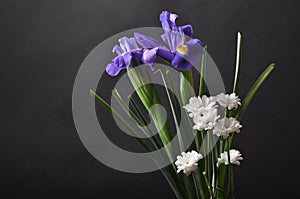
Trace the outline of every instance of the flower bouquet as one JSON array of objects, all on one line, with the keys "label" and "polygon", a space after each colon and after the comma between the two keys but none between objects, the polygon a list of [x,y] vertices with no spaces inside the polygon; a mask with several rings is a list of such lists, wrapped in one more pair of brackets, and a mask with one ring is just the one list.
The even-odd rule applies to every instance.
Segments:
[{"label": "flower bouquet", "polygon": [[[230,148],[235,134],[240,133],[242,126],[240,121],[244,113],[255,94],[274,68],[274,64],[269,65],[252,86],[243,100],[238,97],[241,56],[241,34],[238,32],[236,64],[232,91],[222,92],[209,96],[210,91],[206,76],[209,69],[207,63],[208,57],[207,48],[199,39],[193,38],[193,30],[191,25],[177,26],[175,21],[178,16],[167,11],[163,11],[160,16],[160,20],[163,31],[161,38],[165,44],[145,34],[135,32],[132,38],[123,37],[118,40],[120,44],[115,46],[112,51],[118,54],[106,68],[106,72],[111,76],[118,76],[123,69],[135,90],[137,98],[127,96],[131,105],[124,103],[124,98],[116,89],[111,92],[115,100],[139,129],[137,130],[116,110],[93,91],[90,91],[91,95],[111,112],[151,156],[154,163],[159,168],[174,192],[177,198],[182,199],[234,198],[234,167],[240,164],[243,159],[241,151]],[[166,98],[158,91],[152,78],[158,75],[164,88]],[[161,108],[166,100],[171,114],[171,118],[166,119],[167,114]],[[180,76],[172,76],[170,69],[175,70]],[[149,113],[149,117],[153,126],[150,126],[145,113]],[[179,88],[179,95],[176,95],[175,87]],[[147,137],[140,137],[141,132]],[[154,155],[153,151],[160,151]],[[177,78],[178,82],[173,81]]]}]

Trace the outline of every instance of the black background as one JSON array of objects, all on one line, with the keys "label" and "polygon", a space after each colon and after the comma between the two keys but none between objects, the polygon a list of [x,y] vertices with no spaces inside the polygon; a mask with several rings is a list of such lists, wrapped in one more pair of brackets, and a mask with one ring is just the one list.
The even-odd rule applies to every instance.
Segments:
[{"label": "black background", "polygon": [[[0,198],[7,198],[174,198],[173,193],[159,172],[143,174],[130,174],[117,171],[104,166],[91,156],[81,143],[73,123],[71,103],[72,86],[78,69],[85,56],[98,44],[110,36],[128,29],[149,26],[160,26],[158,17],[161,11],[165,9],[180,14],[179,24],[191,23],[194,27],[195,36],[208,45],[209,52],[218,66],[227,85],[231,85],[235,62],[236,32],[241,31],[243,35],[243,62],[241,70],[241,98],[246,92],[257,77],[271,61],[276,63],[276,69],[252,102],[243,119],[244,127],[242,133],[236,137],[234,145],[241,150],[245,158],[241,166],[236,169],[236,198],[299,198],[298,182],[299,174],[299,127],[298,112],[299,98],[299,34],[300,16],[298,0],[253,0],[249,1],[231,0],[119,0],[102,1],[95,0],[3,0],[0,3],[0,50],[1,119],[0,156]],[[132,145],[124,138],[123,145]],[[108,117],[104,121],[113,121]]]}]

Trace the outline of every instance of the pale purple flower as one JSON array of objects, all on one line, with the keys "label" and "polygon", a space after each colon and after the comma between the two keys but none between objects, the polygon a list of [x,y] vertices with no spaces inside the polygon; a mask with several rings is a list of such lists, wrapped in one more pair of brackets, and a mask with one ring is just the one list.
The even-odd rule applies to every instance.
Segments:
[{"label": "pale purple flower", "polygon": [[163,11],[160,16],[160,20],[165,33],[161,36],[164,42],[168,45],[170,50],[173,55],[172,60],[169,60],[176,69],[183,70],[190,70],[193,66],[197,60],[200,60],[203,53],[203,44],[200,40],[191,38],[193,33],[191,25],[187,25],[178,27],[175,22],[175,21],[178,16],[175,14],[170,13],[166,11]]},{"label": "pale purple flower", "polygon": [[109,75],[114,76],[118,75],[121,70],[126,68],[130,66],[131,62],[131,61],[134,57],[137,61],[142,59],[142,49],[138,47],[138,46],[134,38],[132,38],[124,37],[119,39],[119,41],[120,45],[116,45],[112,50],[113,52],[118,54],[118,56],[113,59],[111,64],[107,64],[106,71]]}]

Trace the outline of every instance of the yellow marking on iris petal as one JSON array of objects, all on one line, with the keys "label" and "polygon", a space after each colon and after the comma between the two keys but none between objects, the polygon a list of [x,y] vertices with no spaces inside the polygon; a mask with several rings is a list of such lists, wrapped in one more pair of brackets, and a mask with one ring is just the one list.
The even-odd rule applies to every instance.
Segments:
[{"label": "yellow marking on iris petal", "polygon": [[187,55],[188,51],[188,49],[186,45],[182,45],[178,47],[177,50],[180,54]]}]

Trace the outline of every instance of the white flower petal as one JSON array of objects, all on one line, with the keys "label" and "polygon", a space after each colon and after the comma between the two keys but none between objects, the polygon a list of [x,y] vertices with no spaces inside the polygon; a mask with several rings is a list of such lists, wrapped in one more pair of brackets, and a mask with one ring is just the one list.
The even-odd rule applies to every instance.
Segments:
[{"label": "white flower petal", "polygon": [[233,93],[229,94],[231,95],[222,93],[220,94],[216,97],[217,102],[223,107],[227,108],[229,110],[236,109],[241,105],[240,98],[237,97],[235,93]]},{"label": "white flower petal", "polygon": [[220,137],[221,136],[226,139],[230,134],[231,133],[235,133],[233,132],[239,133],[242,126],[243,125],[240,125],[239,121],[232,117],[228,118],[225,117],[220,120],[217,121],[215,125],[213,130],[213,134],[214,134]]},{"label": "white flower petal", "polygon": [[191,172],[193,172],[197,170],[198,166],[198,161],[203,158],[203,156],[195,151],[190,151],[192,152],[186,152],[188,153],[183,152],[182,151],[181,156],[177,156],[177,160],[175,163],[175,164],[177,167],[177,172],[183,171],[183,173],[187,175],[187,176],[191,174]]},{"label": "white flower petal", "polygon": [[[231,164],[240,165],[240,161],[244,159],[243,158],[241,154],[238,150],[234,149],[231,149],[230,152],[230,162]],[[222,164],[228,165],[229,164],[227,152],[226,150],[225,152],[221,153],[220,158],[218,158],[217,164],[217,168],[218,167]]]}]

